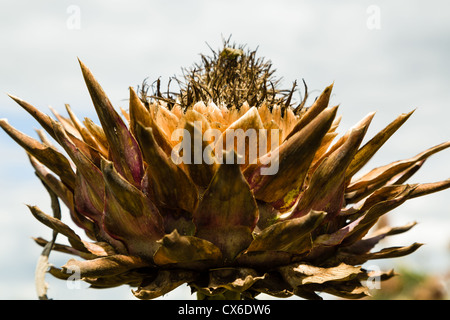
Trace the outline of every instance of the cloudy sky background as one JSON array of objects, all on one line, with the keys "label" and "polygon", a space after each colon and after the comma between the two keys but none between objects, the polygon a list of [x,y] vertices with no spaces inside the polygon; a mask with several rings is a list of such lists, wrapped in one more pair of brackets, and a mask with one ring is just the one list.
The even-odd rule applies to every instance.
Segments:
[{"label": "cloudy sky background", "polygon": [[[199,53],[209,53],[207,43],[214,49],[220,47],[222,38],[231,35],[234,42],[246,44],[271,60],[286,87],[290,87],[295,79],[307,81],[312,99],[328,85],[335,82],[331,104],[340,104],[339,112],[343,117],[340,128],[342,134],[371,111],[377,112],[367,135],[368,139],[400,114],[417,108],[414,114],[370,163],[370,168],[411,157],[430,147],[450,139],[450,36],[449,1],[443,1],[261,1],[7,1],[1,0],[0,8],[0,118],[7,118],[12,125],[29,135],[36,136],[34,129],[38,127],[32,118],[5,94],[16,95],[49,113],[48,105],[64,114],[64,104],[69,103],[80,118],[87,116],[97,120],[77,62],[77,56],[92,70],[115,106],[127,108],[128,86],[138,86],[145,77],[154,80],[160,77],[164,84],[170,76],[181,74],[181,69],[199,60]],[[33,172],[23,151],[2,130],[0,139],[0,299],[35,299],[34,268],[41,250],[29,237],[36,236],[50,237],[51,232],[32,217],[25,204],[36,205],[50,213],[48,196]],[[416,270],[429,270],[442,274],[450,270],[450,227],[449,190],[412,200],[389,214],[390,222],[395,226],[417,221],[418,225],[406,234],[393,237],[384,246],[408,245],[414,242],[427,243],[410,257],[371,263],[387,268],[405,265]],[[50,297],[57,299],[128,299],[133,297],[128,287],[105,291],[87,290],[83,283],[79,290],[68,289],[64,282],[48,277]],[[432,182],[450,177],[450,151],[446,150],[430,158],[410,182]],[[64,264],[68,256],[52,252],[50,260],[56,267]],[[184,287],[166,297],[173,299],[188,297],[188,290]],[[63,220],[68,223],[68,213],[63,211]]]}]

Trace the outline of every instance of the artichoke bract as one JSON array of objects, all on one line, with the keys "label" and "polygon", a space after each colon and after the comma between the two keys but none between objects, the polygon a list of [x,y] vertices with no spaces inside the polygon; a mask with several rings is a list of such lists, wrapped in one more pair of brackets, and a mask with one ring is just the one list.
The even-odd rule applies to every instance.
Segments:
[{"label": "artichoke bract", "polygon": [[[185,283],[202,299],[252,299],[261,293],[283,298],[295,295],[309,299],[319,299],[322,292],[346,298],[360,298],[370,294],[364,281],[375,278],[382,280],[393,277],[394,271],[367,270],[361,266],[368,260],[398,257],[412,253],[422,245],[418,242],[405,247],[392,247],[373,252],[375,245],[385,237],[408,231],[415,223],[397,227],[373,228],[381,217],[410,199],[448,188],[450,180],[423,184],[405,183],[424,163],[428,157],[450,146],[450,142],[439,144],[409,159],[397,161],[356,176],[380,148],[414,112],[401,114],[367,142],[362,142],[375,113],[371,113],[338,138],[338,106],[328,106],[333,84],[328,87],[307,107],[307,86],[302,101],[296,105],[292,98],[296,85],[287,90],[280,89],[271,64],[244,47],[225,43],[223,47],[184,72],[178,93],[162,93],[158,79],[151,95],[146,83],[140,89],[129,88],[129,109],[118,112],[88,68],[80,61],[81,70],[100,122],[78,118],[68,104],[66,117],[55,111],[53,119],[22,99],[10,96],[35,118],[44,130],[39,130],[40,142],[22,133],[2,119],[0,125],[27,153],[38,177],[50,193],[54,215],[47,214],[34,205],[28,207],[35,218],[53,230],[53,239],[34,239],[48,255],[51,249],[78,256],[59,268],[44,264],[43,270],[60,279],[72,279],[74,271],[94,288],[105,288],[127,285],[134,287],[133,294],[139,299],[152,299],[163,295]],[[59,201],[66,205],[73,221],[87,235],[82,238],[59,218]],[[67,237],[69,245],[54,243],[57,234]]]}]

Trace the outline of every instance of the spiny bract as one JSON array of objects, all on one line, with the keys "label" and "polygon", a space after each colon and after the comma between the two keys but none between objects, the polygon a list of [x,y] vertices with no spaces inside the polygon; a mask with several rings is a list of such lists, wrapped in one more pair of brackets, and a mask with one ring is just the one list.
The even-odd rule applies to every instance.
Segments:
[{"label": "spiny bract", "polygon": [[[29,207],[34,217],[54,231],[52,240],[35,239],[45,250],[47,256],[51,249],[79,256],[81,260],[70,259],[62,268],[50,267],[48,272],[60,279],[68,279],[76,270],[82,279],[96,288],[107,288],[125,284],[138,288],[132,291],[137,298],[151,299],[165,294],[184,283],[188,284],[199,298],[253,298],[261,292],[277,297],[299,296],[310,299],[318,299],[321,291],[345,298],[358,298],[368,295],[368,289],[361,284],[372,276],[382,280],[394,275],[393,271],[377,273],[360,267],[368,260],[398,257],[414,252],[421,244],[388,248],[375,252],[370,251],[384,237],[408,231],[415,223],[399,227],[385,227],[369,233],[380,217],[410,199],[450,187],[450,180],[424,184],[404,184],[423,164],[428,157],[450,146],[448,142],[433,147],[411,158],[376,168],[356,178],[356,174],[412,113],[402,114],[366,143],[361,143],[374,114],[370,114],[337,140],[337,107],[328,106],[333,85],[328,86],[309,108],[305,106],[307,87],[303,101],[297,106],[291,101],[295,86],[290,90],[280,90],[270,63],[256,56],[256,52],[226,42],[221,50],[211,56],[202,56],[201,63],[184,72],[178,93],[161,93],[159,80],[152,96],[148,94],[149,87],[144,84],[138,94],[130,87],[129,110],[122,110],[123,117],[117,112],[88,68],[80,61],[83,76],[102,126],[87,118],[81,122],[67,105],[68,118],[54,112],[56,120],[17,97],[10,97],[31,114],[54,140],[61,145],[67,157],[52,144],[43,131],[39,131],[40,142],[18,131],[2,119],[0,125],[28,154],[36,173],[50,193],[55,215],[49,216],[33,205]],[[225,153],[233,160],[244,159],[243,163],[220,162],[219,148],[205,154],[208,145],[217,146],[221,140],[203,138],[199,146],[193,137],[214,129],[222,138],[239,129],[278,133],[245,140],[245,153],[235,147]],[[180,141],[172,138],[178,128],[188,132],[194,148],[183,148],[179,155],[188,160],[207,154],[201,161],[174,162],[173,153]],[[84,240],[59,219],[59,199],[67,206],[74,222],[84,230],[90,241]],[[267,148],[252,162],[248,149],[264,144]],[[67,237],[71,246],[54,243],[57,232]],[[263,174],[270,164],[278,169],[271,174]]]}]

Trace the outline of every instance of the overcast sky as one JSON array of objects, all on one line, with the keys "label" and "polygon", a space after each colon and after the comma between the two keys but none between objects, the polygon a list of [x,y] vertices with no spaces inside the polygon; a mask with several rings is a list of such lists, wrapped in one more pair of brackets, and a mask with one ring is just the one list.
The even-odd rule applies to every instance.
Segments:
[{"label": "overcast sky", "polygon": [[[369,164],[373,167],[411,157],[434,145],[450,140],[449,120],[450,116],[450,1],[262,1],[76,1],[2,1],[0,7],[0,118],[7,118],[13,126],[34,137],[38,126],[28,114],[7,97],[6,93],[16,95],[49,113],[49,105],[63,113],[65,103],[69,103],[80,118],[87,116],[97,120],[77,62],[77,56],[92,70],[115,106],[127,108],[128,87],[138,85],[146,78],[154,80],[160,77],[164,84],[170,76],[180,74],[181,69],[199,61],[199,53],[209,53],[208,43],[212,48],[220,47],[222,37],[232,36],[232,40],[258,49],[259,54],[271,60],[286,87],[291,87],[293,81],[305,79],[313,99],[328,85],[335,82],[331,104],[340,104],[339,112],[343,117],[340,129],[341,134],[370,112],[378,111],[367,134],[368,139],[401,113],[417,108],[414,114]],[[24,152],[4,132],[0,132],[0,299],[35,299],[34,282],[34,268],[41,250],[29,237],[42,236],[48,239],[52,233],[33,218],[24,204],[37,205],[44,209],[49,207],[48,197],[29,164]],[[427,243],[411,257],[388,261],[387,267],[408,263],[410,267],[420,270],[431,269],[439,273],[450,269],[450,212],[448,191],[412,200],[389,214],[392,224],[402,225],[415,220],[420,224],[404,235],[394,237],[387,245],[408,245],[415,241]],[[87,290],[84,284],[80,290],[69,290],[64,282],[48,277],[49,296],[56,299],[133,298],[127,287],[107,291]],[[432,182],[450,177],[450,150],[431,157],[411,182]],[[59,267],[70,257],[52,253],[49,260]],[[186,287],[167,296],[173,298],[186,297]],[[67,222],[68,215],[64,211],[63,218]]]}]

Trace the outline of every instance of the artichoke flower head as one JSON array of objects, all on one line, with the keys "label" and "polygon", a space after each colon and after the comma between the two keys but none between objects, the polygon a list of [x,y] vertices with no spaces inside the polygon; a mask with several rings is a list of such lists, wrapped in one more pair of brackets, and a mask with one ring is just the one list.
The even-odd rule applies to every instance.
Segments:
[{"label": "artichoke flower head", "polygon": [[[393,277],[394,271],[379,272],[364,269],[362,265],[368,260],[400,257],[414,252],[421,244],[371,251],[384,237],[408,231],[415,224],[371,230],[382,216],[410,199],[450,187],[450,180],[423,184],[406,184],[407,180],[422,166],[428,157],[450,146],[450,142],[439,144],[409,159],[396,161],[355,176],[413,112],[402,114],[364,144],[363,139],[375,113],[369,114],[339,138],[337,131],[340,119],[337,106],[328,106],[333,84],[323,90],[310,106],[306,106],[307,86],[301,103],[294,103],[295,82],[291,89],[283,90],[269,62],[242,46],[233,45],[226,41],[221,49],[209,56],[201,55],[201,62],[186,70],[178,81],[180,91],[162,93],[159,79],[152,88],[145,84],[136,90],[129,87],[129,109],[117,112],[89,69],[80,61],[81,70],[100,122],[86,118],[82,122],[67,104],[67,117],[54,111],[53,119],[22,99],[10,96],[35,118],[44,130],[39,131],[40,141],[21,133],[2,119],[0,125],[27,153],[37,175],[50,194],[53,214],[47,214],[34,205],[28,207],[35,218],[53,230],[53,239],[36,238],[36,242],[45,248],[43,256],[54,250],[78,256],[60,268],[44,264],[43,272],[67,281],[76,270],[81,280],[87,282],[95,289],[129,285],[137,299],[152,299],[163,295],[185,283],[202,299],[228,298],[254,298],[261,293],[283,298],[295,295],[309,299],[320,299],[320,291],[346,298],[360,298],[370,294],[363,281],[376,277],[381,280]],[[67,206],[71,218],[84,232],[83,238],[60,220],[59,202]],[[55,243],[57,233],[67,238],[69,245]]]}]

